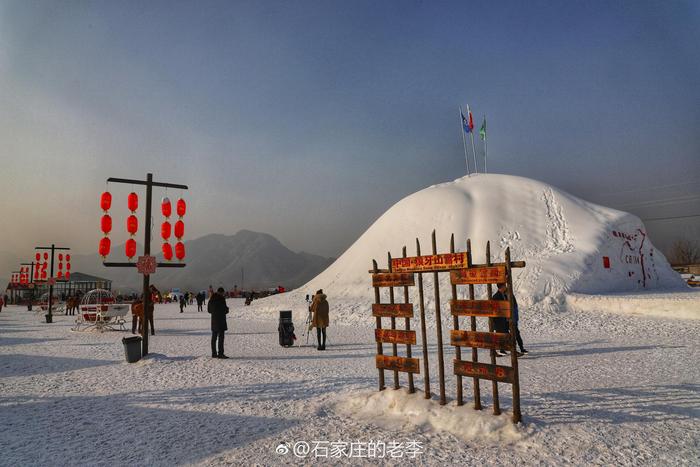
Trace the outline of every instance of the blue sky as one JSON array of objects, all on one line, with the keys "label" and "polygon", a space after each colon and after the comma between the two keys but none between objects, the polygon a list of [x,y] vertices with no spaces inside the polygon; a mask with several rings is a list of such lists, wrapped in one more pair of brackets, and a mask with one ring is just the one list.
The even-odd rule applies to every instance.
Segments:
[{"label": "blue sky", "polygon": [[[342,253],[382,212],[407,194],[466,173],[456,106],[470,104],[478,123],[486,112],[489,131],[489,171],[541,179],[586,199],[652,217],[700,214],[700,5],[696,2],[270,2],[22,2],[0,1],[0,184],[4,195],[0,205],[3,218],[18,220],[2,227],[2,249],[30,251],[37,242],[68,242],[76,251],[95,251],[99,236],[97,199],[107,177],[141,177],[151,170],[158,179],[190,185],[189,239],[211,232],[234,233],[241,227],[271,233],[293,249],[334,256]],[[662,246],[681,233],[700,235],[700,218],[647,223],[653,240]],[[114,195],[127,195],[123,188],[113,188]]]}]

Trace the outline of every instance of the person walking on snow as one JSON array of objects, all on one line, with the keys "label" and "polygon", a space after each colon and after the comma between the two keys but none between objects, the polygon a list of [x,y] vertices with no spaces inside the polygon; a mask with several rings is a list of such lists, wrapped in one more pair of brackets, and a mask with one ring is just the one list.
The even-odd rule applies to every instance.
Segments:
[{"label": "person walking on snow", "polygon": [[[520,355],[529,353],[524,347],[518,326],[518,321],[519,317],[517,301],[514,294],[512,295],[514,306],[511,315],[511,319],[513,320],[517,344],[520,349]],[[503,283],[499,283],[497,292],[492,297],[493,300],[506,301],[510,300],[508,294],[513,292],[508,291],[507,284]],[[509,333],[509,324],[508,319],[500,317],[498,318],[494,318],[494,329],[496,332],[505,333]],[[496,352],[498,356],[504,356],[508,354],[501,349]]]},{"label": "person walking on snow", "polygon": [[180,313],[183,313],[184,307],[186,307],[186,300],[185,295],[180,295],[179,301]]},{"label": "person walking on snow", "polygon": [[329,324],[329,305],[326,299],[327,297],[320,288],[312,299],[311,310],[313,314],[312,319],[312,327],[316,327],[318,345],[317,350],[325,350],[326,338],[326,329]]},{"label": "person walking on snow", "polygon": [[212,358],[216,358],[225,359],[229,358],[224,353],[224,334],[227,329],[226,316],[229,311],[224,295],[224,289],[220,286],[217,291],[211,295],[208,304],[208,311],[211,315],[211,327],[212,335],[211,342]]},{"label": "person walking on snow", "polygon": [[198,309],[197,308],[198,313],[203,311],[203,306],[205,299],[205,295],[204,293],[200,291],[196,296],[197,305]]}]

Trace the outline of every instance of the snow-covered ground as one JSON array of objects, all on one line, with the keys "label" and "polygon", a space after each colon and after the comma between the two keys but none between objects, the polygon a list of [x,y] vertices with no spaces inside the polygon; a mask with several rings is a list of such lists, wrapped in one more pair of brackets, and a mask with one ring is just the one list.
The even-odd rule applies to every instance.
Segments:
[{"label": "snow-covered ground", "polygon": [[[490,383],[482,384],[483,412],[473,411],[470,396],[463,408],[454,403],[454,377],[447,377],[448,406],[390,389],[378,394],[372,320],[368,313],[365,325],[339,325],[334,320],[333,297],[328,350],[322,353],[311,347],[282,348],[277,344],[276,315],[229,300],[231,308],[226,344],[229,361],[210,358],[208,315],[190,308],[182,315],[174,304],[156,306],[156,336],[151,339],[151,357],[134,364],[125,364],[121,340],[128,332],[86,333],[70,332],[72,317],[56,316],[54,324],[43,324],[37,315],[12,305],[0,312],[0,465],[269,465],[327,463],[326,457],[297,458],[280,444],[307,441],[319,456],[347,452],[355,442],[353,455],[369,455],[363,446],[394,446],[393,454],[408,455],[418,445],[421,451],[414,459],[395,459],[400,463],[438,465],[531,465],[536,464],[697,465],[700,455],[700,320],[638,316],[589,310],[552,311],[521,310],[521,329],[530,355],[520,361],[523,425],[515,427],[509,423],[509,385],[499,385],[505,415],[493,417],[490,412]],[[430,360],[433,393],[437,392],[437,358],[431,330]],[[340,457],[332,462],[349,464],[378,463],[376,459]],[[300,340],[305,315],[297,312],[294,318]],[[471,381],[465,378],[465,395],[472,395]],[[452,359],[452,348],[445,346],[445,361]],[[422,375],[415,378],[419,392],[423,387]]]}]

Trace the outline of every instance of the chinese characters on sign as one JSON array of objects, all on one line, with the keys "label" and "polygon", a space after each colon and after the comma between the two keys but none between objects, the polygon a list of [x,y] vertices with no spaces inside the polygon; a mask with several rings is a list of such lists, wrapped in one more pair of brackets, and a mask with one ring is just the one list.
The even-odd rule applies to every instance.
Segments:
[{"label": "chinese characters on sign", "polygon": [[391,267],[393,272],[414,272],[437,271],[445,271],[467,267],[467,253],[462,252],[460,253],[452,253],[432,255],[421,256],[402,258],[392,258]]},{"label": "chinese characters on sign", "polygon": [[479,284],[491,284],[506,283],[506,270],[505,266],[492,266],[490,267],[475,267],[467,269],[461,269],[455,270],[450,272],[451,283],[456,285]]}]

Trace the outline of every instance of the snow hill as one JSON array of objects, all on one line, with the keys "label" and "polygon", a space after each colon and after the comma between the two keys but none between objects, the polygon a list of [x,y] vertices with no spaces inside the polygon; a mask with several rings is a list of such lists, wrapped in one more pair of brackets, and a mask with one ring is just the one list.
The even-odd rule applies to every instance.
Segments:
[{"label": "snow hill", "polygon": [[[520,303],[554,311],[562,308],[568,293],[596,294],[657,289],[688,290],[679,275],[672,270],[662,253],[654,248],[640,219],[628,213],[589,203],[545,183],[522,177],[492,174],[477,174],[427,188],[406,197],[390,208],[331,266],[301,288],[288,294],[264,300],[258,307],[276,309],[305,307],[304,295],[323,288],[336,310],[340,307],[343,317],[352,321],[365,321],[373,295],[368,272],[375,258],[381,268],[387,268],[387,252],[399,258],[403,245],[407,246],[408,256],[416,255],[416,238],[420,238],[422,255],[431,253],[431,231],[436,230],[438,253],[449,252],[450,235],[454,232],[457,251],[466,251],[466,238],[471,238],[473,263],[484,263],[486,242],[491,241],[492,261],[502,261],[506,247],[510,247],[512,260],[526,260],[527,266],[514,272],[514,286]],[[432,301],[432,278],[426,277],[426,302]],[[446,274],[442,274],[441,297],[450,292]],[[412,288],[411,302],[417,303],[417,288]],[[477,288],[477,298],[485,298],[486,290]]]}]

